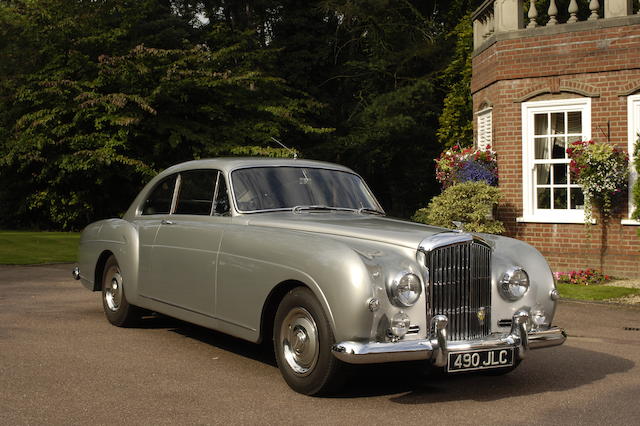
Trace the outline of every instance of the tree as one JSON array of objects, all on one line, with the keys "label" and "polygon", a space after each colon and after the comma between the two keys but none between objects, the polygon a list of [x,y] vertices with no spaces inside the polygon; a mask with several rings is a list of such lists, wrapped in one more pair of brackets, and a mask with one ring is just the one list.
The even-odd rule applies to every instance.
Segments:
[{"label": "tree", "polygon": [[445,69],[440,77],[446,90],[442,112],[439,118],[439,127],[437,133],[439,142],[445,147],[451,147],[455,145],[464,146],[470,146],[473,142],[473,115],[471,93],[470,89],[472,69],[473,32],[470,13],[458,23],[453,31],[448,34],[449,39],[455,39],[455,47],[453,59]]},{"label": "tree", "polygon": [[[62,34],[70,24],[69,34],[44,46],[42,65],[12,71],[12,87],[6,86],[8,113],[4,118],[1,166],[0,177],[9,184],[1,194],[3,212],[16,223],[75,229],[97,218],[117,215],[125,209],[142,185],[160,169],[182,160],[220,155],[260,153],[270,155],[289,155],[284,150],[271,148],[265,142],[288,132],[319,133],[331,131],[306,124],[305,116],[321,106],[301,92],[291,88],[281,79],[262,70],[276,51],[261,48],[254,41],[253,33],[233,30],[221,23],[208,24],[205,34],[195,35],[189,16],[177,17],[167,5],[156,2],[133,3],[123,2],[72,2],[77,9],[52,1],[25,3],[11,11],[25,17],[24,25],[37,14],[54,34]],[[85,6],[93,9],[89,15],[101,20],[102,26],[78,26],[70,16],[86,12]],[[113,28],[109,14],[127,12],[143,21],[115,20],[120,27]],[[122,40],[147,41],[132,48]],[[158,22],[172,27],[156,32]],[[60,49],[65,42],[79,50]],[[138,23],[151,32],[142,31]],[[34,44],[26,47],[37,50]],[[15,197],[19,192],[27,196]]]}]

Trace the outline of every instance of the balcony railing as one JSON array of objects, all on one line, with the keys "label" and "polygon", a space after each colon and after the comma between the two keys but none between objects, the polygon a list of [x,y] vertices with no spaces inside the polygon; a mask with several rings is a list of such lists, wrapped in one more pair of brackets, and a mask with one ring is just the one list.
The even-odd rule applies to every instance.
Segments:
[{"label": "balcony railing", "polygon": [[[534,0],[485,0],[472,16],[474,29],[474,49],[478,48],[494,34],[519,30],[525,30],[543,26],[548,27],[556,25],[570,25],[583,20],[589,21],[630,16],[635,13],[640,15],[640,0],[588,0],[588,11],[584,10],[585,0],[581,2],[576,0],[562,1],[550,0],[544,3],[544,7]],[[567,10],[559,10],[559,2]],[[583,3],[583,10],[579,8],[579,3]]]}]

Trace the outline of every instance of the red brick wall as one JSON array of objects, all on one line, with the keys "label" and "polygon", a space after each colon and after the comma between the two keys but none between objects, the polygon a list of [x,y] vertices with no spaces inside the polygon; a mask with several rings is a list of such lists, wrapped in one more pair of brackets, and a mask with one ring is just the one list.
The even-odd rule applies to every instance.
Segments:
[{"label": "red brick wall", "polygon": [[[620,95],[640,86],[640,25],[627,26],[498,41],[474,57],[472,87],[474,111],[487,101],[493,108],[493,146],[498,154],[498,163],[503,201],[499,209],[499,216],[507,228],[507,234],[528,242],[540,250],[548,258],[554,271],[564,271],[576,268],[597,267],[614,276],[640,277],[640,238],[637,234],[638,226],[621,225],[620,219],[627,217],[627,201],[625,197],[622,215],[612,219],[603,235],[602,220],[588,230],[581,224],[518,223],[515,219],[523,215],[522,196],[522,146],[521,101],[588,96],[592,97],[592,139],[605,142],[609,131],[609,141],[627,150],[627,97]],[[528,95],[536,93],[540,96],[527,99]]]}]

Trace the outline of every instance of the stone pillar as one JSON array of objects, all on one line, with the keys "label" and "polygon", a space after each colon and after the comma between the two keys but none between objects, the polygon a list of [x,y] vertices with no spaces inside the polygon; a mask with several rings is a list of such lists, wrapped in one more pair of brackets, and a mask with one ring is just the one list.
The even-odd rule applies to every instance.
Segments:
[{"label": "stone pillar", "polygon": [[608,18],[624,16],[629,16],[633,14],[633,0],[606,0],[604,3],[604,18]]},{"label": "stone pillar", "polygon": [[520,0],[496,0],[494,3],[495,29],[496,33],[516,30],[524,28],[524,21],[523,2]]}]

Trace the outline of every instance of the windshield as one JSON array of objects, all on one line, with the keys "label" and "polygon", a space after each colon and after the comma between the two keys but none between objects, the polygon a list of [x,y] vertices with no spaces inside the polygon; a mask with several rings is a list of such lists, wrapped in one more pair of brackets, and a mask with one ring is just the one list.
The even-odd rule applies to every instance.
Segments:
[{"label": "windshield", "polygon": [[270,210],[280,210],[298,208],[307,206],[320,207],[344,208],[357,210],[362,209],[381,210],[377,202],[360,177],[354,174],[341,171],[316,168],[292,167],[257,167],[237,170],[231,173],[233,190],[238,209],[242,212],[250,212]]}]

